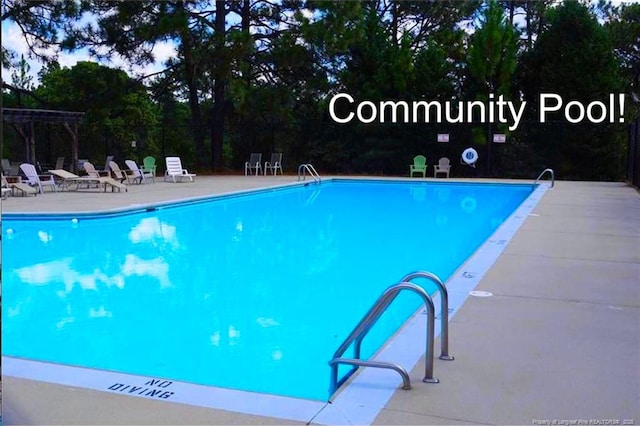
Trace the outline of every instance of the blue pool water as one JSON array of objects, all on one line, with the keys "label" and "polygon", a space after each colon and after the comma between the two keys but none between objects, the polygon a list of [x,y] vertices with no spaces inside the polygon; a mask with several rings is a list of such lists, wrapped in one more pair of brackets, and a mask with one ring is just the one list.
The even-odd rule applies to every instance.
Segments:
[{"label": "blue pool water", "polygon": [[[316,185],[269,190],[120,214],[71,216],[3,216],[2,313],[2,355],[265,393],[319,400],[328,399],[329,358],[383,290],[414,270],[430,270],[446,280],[531,193],[531,185],[465,184],[413,182],[334,181]],[[372,355],[421,304],[413,294],[401,294],[363,343],[364,356]]]}]

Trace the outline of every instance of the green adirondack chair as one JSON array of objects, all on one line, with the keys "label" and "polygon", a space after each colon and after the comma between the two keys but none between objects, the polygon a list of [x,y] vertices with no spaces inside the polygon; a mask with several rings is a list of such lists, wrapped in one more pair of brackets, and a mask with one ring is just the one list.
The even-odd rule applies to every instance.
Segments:
[{"label": "green adirondack chair", "polygon": [[413,165],[410,165],[410,177],[413,177],[414,173],[422,173],[423,177],[426,177],[426,171],[427,167],[426,162],[426,157],[422,155],[418,155],[414,157],[413,161]]},{"label": "green adirondack chair", "polygon": [[151,156],[148,156],[143,159],[143,166],[142,170],[145,172],[149,172],[152,173],[153,180],[155,181],[156,171],[157,167],[155,158]]}]

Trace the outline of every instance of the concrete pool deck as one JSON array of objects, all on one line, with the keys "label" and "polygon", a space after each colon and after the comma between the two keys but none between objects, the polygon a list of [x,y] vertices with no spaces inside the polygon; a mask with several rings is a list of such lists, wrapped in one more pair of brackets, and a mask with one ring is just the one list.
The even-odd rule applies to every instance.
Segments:
[{"label": "concrete pool deck", "polygon": [[[410,372],[413,390],[398,390],[376,418],[374,424],[555,424],[609,424],[640,424],[640,193],[622,183],[556,181],[555,189],[547,191],[475,290],[493,292],[493,297],[469,297],[450,321],[449,346],[455,362],[435,361],[435,372],[440,384],[422,384],[423,361]],[[3,424],[302,424],[286,420],[243,414],[2,376]],[[295,177],[198,176],[195,183],[162,183],[130,187],[127,193],[78,192],[48,193],[34,197],[10,197],[2,202],[2,212],[92,211],[122,207],[295,182]]]}]

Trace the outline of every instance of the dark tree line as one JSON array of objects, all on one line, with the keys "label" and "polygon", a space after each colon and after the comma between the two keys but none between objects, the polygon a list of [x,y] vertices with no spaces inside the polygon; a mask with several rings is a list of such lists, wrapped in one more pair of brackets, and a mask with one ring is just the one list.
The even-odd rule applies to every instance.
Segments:
[{"label": "dark tree line", "polygon": [[[15,23],[30,46],[32,58],[46,63],[35,83],[28,74],[29,62],[13,54],[11,46],[2,44],[2,65],[12,68],[11,81],[3,81],[3,105],[87,111],[81,130],[81,155],[99,159],[107,152],[121,156],[179,155],[201,171],[238,171],[250,152],[285,152],[285,169],[308,160],[325,172],[404,174],[413,155],[425,154],[434,164],[441,155],[456,160],[464,148],[471,145],[480,152],[483,175],[530,178],[546,167],[552,167],[563,178],[620,180],[623,176],[626,136],[624,123],[570,123],[559,118],[542,125],[537,118],[539,93],[548,92],[587,103],[595,99],[607,100],[609,93],[632,93],[640,62],[640,4],[631,3],[616,7],[607,2],[501,0],[497,1],[297,1],[281,0],[109,1],[85,0],[77,2],[2,0],[2,23]],[[512,132],[504,124],[467,123],[385,124],[334,123],[327,112],[331,95],[341,92],[374,102],[389,100],[487,101],[490,92],[515,101],[526,99],[529,104],[523,122]],[[61,67],[43,50],[74,51],[86,48],[95,58],[110,58],[117,54],[133,65],[144,66],[154,62],[154,47],[171,40],[177,53],[151,75],[132,75],[94,63],[82,62],[70,68]],[[47,128],[48,149],[41,155],[61,155],[63,133]],[[20,157],[20,151],[9,129],[5,128],[3,157]],[[506,145],[489,142],[493,133],[507,134]],[[450,144],[436,143],[437,133],[450,133]],[[638,113],[628,95],[627,120]]]}]

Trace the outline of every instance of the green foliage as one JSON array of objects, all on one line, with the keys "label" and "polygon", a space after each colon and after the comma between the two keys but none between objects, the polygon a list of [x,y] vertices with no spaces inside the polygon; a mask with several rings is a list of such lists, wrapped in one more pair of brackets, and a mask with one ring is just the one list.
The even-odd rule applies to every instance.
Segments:
[{"label": "green foliage", "polygon": [[[455,99],[459,94],[461,71],[458,60],[462,57],[464,32],[456,24],[472,16],[480,2],[410,2],[382,1],[378,2],[313,2],[320,13],[321,19],[303,25],[303,34],[310,43],[336,90],[349,93],[358,101],[441,99],[446,100]],[[314,134],[309,153],[314,162],[336,172],[406,173],[406,163],[417,151],[425,149],[425,140],[434,141],[441,126],[434,124],[427,125],[361,124],[339,125],[323,120],[322,131]],[[324,99],[321,103],[326,113],[327,104]]]},{"label": "green foliage", "polygon": [[445,100],[454,99],[459,92],[458,79],[452,78],[457,72],[454,62],[450,60],[445,46],[434,43],[429,43],[416,52],[413,64],[412,91],[424,99],[433,99]]},{"label": "green foliage", "polygon": [[29,74],[31,67],[28,62],[24,58],[22,54],[16,68],[11,73],[11,84],[15,87],[26,90],[33,90],[34,86],[33,82],[33,78]]},{"label": "green foliage", "polygon": [[[565,102],[576,100],[586,104],[594,100],[608,99],[608,93],[618,93],[621,88],[620,71],[613,52],[611,41],[606,31],[584,5],[573,1],[568,1],[549,11],[548,27],[540,36],[533,49],[523,57],[520,78],[524,96],[530,104],[527,110],[532,123],[538,120],[540,107],[538,100],[540,93],[555,93],[560,95]],[[537,167],[553,167],[559,176],[578,179],[595,179],[616,180],[622,177],[624,133],[618,125],[581,123],[575,124],[568,123],[563,115],[556,115],[548,125],[530,125],[526,133],[531,149],[536,152],[540,161]]]},{"label": "green foliage", "polygon": [[483,14],[480,27],[471,35],[469,47],[467,53],[467,61],[469,70],[479,92],[485,95],[489,93],[500,94],[508,94],[512,78],[516,68],[517,62],[516,58],[518,33],[514,27],[506,21],[501,7],[494,1],[490,1]]},{"label": "green foliage", "polygon": [[[515,92],[513,85],[513,76],[517,67],[518,32],[511,22],[507,21],[502,8],[496,1],[492,0],[485,7],[479,20],[479,26],[469,38],[469,46],[467,50],[466,63],[470,76],[466,90],[466,98],[488,102],[490,93],[497,97],[503,95],[508,99],[512,99],[511,94]],[[472,127],[472,136],[474,145],[484,147],[483,152],[487,175],[494,176],[499,174],[496,169],[496,161],[493,154],[492,134],[497,132],[496,126],[491,124]]]},{"label": "green foliage", "polygon": [[131,148],[131,141],[135,140],[143,148],[154,143],[150,131],[157,122],[157,110],[150,100],[143,85],[130,78],[124,71],[110,68],[91,62],[80,62],[71,68],[62,68],[54,67],[41,77],[41,84],[36,90],[36,94],[47,102],[51,109],[85,112],[86,114],[80,129],[80,155],[93,159],[100,159],[107,153],[115,155],[120,159],[136,157],[136,148]]},{"label": "green foliage", "polygon": [[[629,87],[634,79],[640,74],[640,3],[628,3],[614,9],[610,18],[606,23],[605,27],[608,31],[613,44],[614,52],[622,70],[626,85]],[[635,93],[640,93],[640,87],[633,87]]]}]

